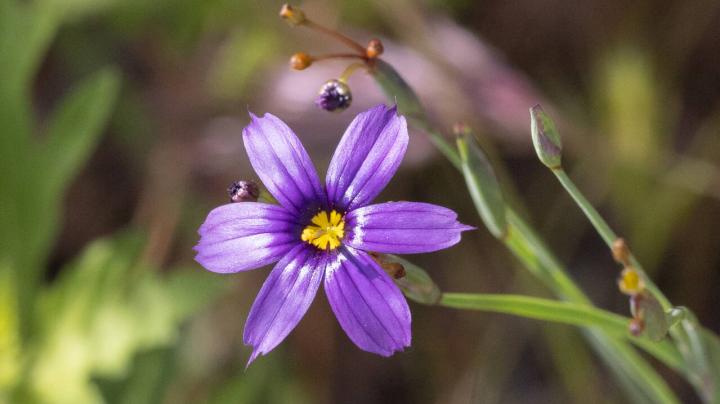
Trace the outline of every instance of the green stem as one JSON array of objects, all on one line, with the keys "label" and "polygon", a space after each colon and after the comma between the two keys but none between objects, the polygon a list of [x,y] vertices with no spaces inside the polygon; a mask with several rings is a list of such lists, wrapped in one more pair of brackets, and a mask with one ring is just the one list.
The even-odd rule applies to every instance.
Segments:
[{"label": "green stem", "polygon": [[573,181],[569,178],[563,168],[557,168],[551,170],[556,177],[591,222],[605,242],[610,246],[616,241],[618,237],[585,197],[576,186]]},{"label": "green stem", "polygon": [[[613,231],[604,219],[576,186],[566,173],[562,167],[551,170],[568,193],[580,208],[610,249],[612,249],[613,244],[618,238],[617,234]],[[665,310],[673,307],[669,300],[648,276],[634,255],[630,254],[630,261],[643,279],[647,288],[658,300]]]}]

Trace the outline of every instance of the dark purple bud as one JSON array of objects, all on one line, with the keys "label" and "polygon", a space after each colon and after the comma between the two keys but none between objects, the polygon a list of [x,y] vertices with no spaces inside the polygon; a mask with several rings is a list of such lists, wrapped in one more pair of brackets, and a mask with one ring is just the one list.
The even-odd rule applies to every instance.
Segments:
[{"label": "dark purple bud", "polygon": [[230,197],[231,202],[257,202],[260,192],[259,186],[253,181],[235,181],[228,187],[227,191]]},{"label": "dark purple bud", "polygon": [[318,107],[328,111],[341,111],[346,109],[351,105],[352,99],[352,95],[349,87],[344,82],[334,79],[325,83],[321,88],[319,92],[319,96],[315,102]]}]

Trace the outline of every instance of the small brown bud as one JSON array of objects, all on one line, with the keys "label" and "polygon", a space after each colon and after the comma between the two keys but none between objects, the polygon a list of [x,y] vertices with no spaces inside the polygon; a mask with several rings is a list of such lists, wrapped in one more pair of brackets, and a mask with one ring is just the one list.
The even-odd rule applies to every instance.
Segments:
[{"label": "small brown bud", "polygon": [[380,40],[375,38],[375,39],[370,40],[367,46],[366,51],[366,56],[371,59],[379,57],[383,52],[384,48]]},{"label": "small brown bud", "polygon": [[292,25],[299,25],[305,22],[306,20],[305,14],[302,10],[295,8],[290,5],[286,3],[281,8],[279,15],[288,22]]},{"label": "small brown bud", "polygon": [[642,334],[645,328],[645,324],[643,320],[640,318],[633,318],[628,325],[629,331],[633,336],[638,337]]},{"label": "small brown bud", "polygon": [[615,261],[626,266],[630,265],[629,264],[629,259],[630,253],[629,248],[627,244],[623,238],[618,238],[613,242],[612,249],[612,254]]},{"label": "small brown bud", "polygon": [[310,66],[313,61],[311,56],[306,53],[302,52],[298,52],[291,56],[290,65],[292,69],[297,70],[303,70]]},{"label": "small brown bud", "polygon": [[260,190],[258,185],[253,181],[235,181],[228,187],[227,191],[230,197],[231,202],[235,203],[240,202],[256,202],[260,194]]}]

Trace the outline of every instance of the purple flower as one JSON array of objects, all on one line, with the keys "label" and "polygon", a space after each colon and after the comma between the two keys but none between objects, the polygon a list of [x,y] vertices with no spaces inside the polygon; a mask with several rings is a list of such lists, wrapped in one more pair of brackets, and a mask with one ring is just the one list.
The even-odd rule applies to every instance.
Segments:
[{"label": "purple flower", "polygon": [[460,233],[472,228],[458,223],[456,212],[436,205],[412,202],[393,202],[369,204],[383,189],[397,170],[409,143],[405,117],[398,116],[395,108],[378,105],[356,117],[347,129],[331,159],[324,188],[305,149],[290,128],[275,116],[268,114],[261,118],[251,114],[252,122],[243,130],[243,140],[252,165],[269,192],[277,199],[279,205],[249,202],[227,204],[214,209],[200,228],[196,260],[211,272],[228,273],[250,270],[278,261],[255,300],[245,326],[244,343],[254,347],[248,365],[259,355],[268,353],[288,335],[307,311],[321,283],[334,313],[347,335],[361,349],[387,357],[411,344],[411,315],[406,301],[400,290],[368,253],[422,253],[448,248],[460,241]]}]

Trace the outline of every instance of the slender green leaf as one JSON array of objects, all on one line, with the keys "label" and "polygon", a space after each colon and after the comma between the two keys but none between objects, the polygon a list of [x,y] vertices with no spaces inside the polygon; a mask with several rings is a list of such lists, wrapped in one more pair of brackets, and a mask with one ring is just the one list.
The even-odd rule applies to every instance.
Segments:
[{"label": "slender green leaf", "polygon": [[496,312],[541,320],[561,323],[584,327],[598,328],[617,338],[626,338],[656,356],[671,367],[678,369],[682,368],[682,359],[667,341],[663,342],[655,342],[645,337],[632,337],[629,333],[627,328],[629,319],[591,306],[519,295],[444,293],[440,302],[442,306],[457,308]]},{"label": "slender green leaf", "polygon": [[62,189],[87,159],[99,139],[117,97],[119,88],[119,78],[117,72],[111,69],[104,69],[85,80],[63,98],[60,105],[56,109],[50,121],[43,150],[43,162],[49,176],[48,185],[55,189]]}]

